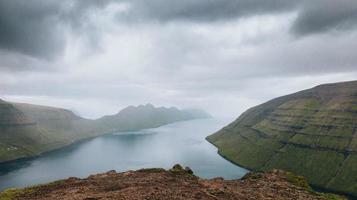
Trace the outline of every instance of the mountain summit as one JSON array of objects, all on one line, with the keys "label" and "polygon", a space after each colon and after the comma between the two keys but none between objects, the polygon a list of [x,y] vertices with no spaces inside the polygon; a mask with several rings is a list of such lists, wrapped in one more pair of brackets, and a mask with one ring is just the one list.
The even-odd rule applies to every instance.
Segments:
[{"label": "mountain summit", "polygon": [[235,121],[206,139],[217,146],[220,154],[237,164],[252,170],[269,170],[275,168],[291,171],[297,174],[305,176],[313,185],[335,191],[347,193],[357,196],[357,81],[332,84],[321,85],[314,88],[278,98],[250,109],[244,113]]}]

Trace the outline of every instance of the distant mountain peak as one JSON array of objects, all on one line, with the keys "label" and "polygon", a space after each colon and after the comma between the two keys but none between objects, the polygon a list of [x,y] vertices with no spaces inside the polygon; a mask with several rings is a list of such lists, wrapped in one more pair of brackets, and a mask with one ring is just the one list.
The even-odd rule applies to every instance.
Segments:
[{"label": "distant mountain peak", "polygon": [[169,107],[171,108],[163,107],[156,107],[150,103],[143,105],[126,107],[115,115],[108,116],[102,117],[99,121],[115,130],[127,131],[134,130],[149,128],[157,127],[171,123],[180,121],[189,120],[208,117],[207,113],[203,111],[181,110],[175,107]]},{"label": "distant mountain peak", "polygon": [[155,107],[153,104],[149,103],[148,103],[144,106],[146,107],[150,107],[155,108]]}]

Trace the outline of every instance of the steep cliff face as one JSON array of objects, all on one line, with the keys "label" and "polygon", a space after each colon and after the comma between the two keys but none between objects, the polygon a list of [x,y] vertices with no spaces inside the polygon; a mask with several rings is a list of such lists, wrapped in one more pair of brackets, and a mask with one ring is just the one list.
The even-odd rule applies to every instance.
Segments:
[{"label": "steep cliff face", "polygon": [[6,102],[2,100],[0,100],[0,114],[1,112],[0,119],[0,126],[3,127],[15,126],[28,125],[32,124],[33,122],[28,119],[24,114],[13,106],[13,105]]},{"label": "steep cliff face", "polygon": [[84,119],[75,115],[71,111],[59,108],[33,105],[29,104],[9,103],[4,101],[0,101],[0,162],[3,162],[26,157],[33,156],[68,145],[78,140],[99,135],[104,133],[108,130],[102,127],[101,127],[92,120]]},{"label": "steep cliff face", "polygon": [[80,117],[76,115],[71,111],[66,109],[35,105],[27,104],[13,103],[14,106],[19,110],[24,113],[26,117],[37,123],[37,125],[46,130],[55,136],[62,140],[71,141],[79,139],[102,134],[109,130],[105,128],[100,126],[93,120],[85,119]]},{"label": "steep cliff face", "polygon": [[13,105],[4,101],[0,100],[0,162],[6,161],[38,154],[44,151],[48,148],[48,145],[56,146],[56,142],[48,133],[48,132],[42,129],[38,126],[37,122],[33,120],[28,117],[20,110]]},{"label": "steep cliff face", "polygon": [[333,190],[357,195],[357,81],[323,85],[311,89],[275,99],[250,109],[244,113],[235,121],[223,129],[207,138],[211,142],[217,146],[221,155],[240,165],[253,170],[268,170],[274,168],[284,169],[305,176],[313,185]]},{"label": "steep cliff face", "polygon": [[199,199],[212,200],[248,200],[255,199],[304,200],[346,200],[345,198],[336,195],[319,193],[313,191],[308,185],[305,179],[283,171],[275,170],[264,173],[250,173],[239,180],[226,180],[219,178],[208,180],[195,176],[189,168],[183,169],[180,165],[175,165],[173,169],[168,170],[160,169],[144,169],[136,171],[130,171],[122,173],[117,173],[114,171],[102,174],[92,175],[85,179],[71,178],[43,185],[22,189],[7,190],[0,194],[0,198],[11,200],[19,199],[24,200],[71,199],[124,199],[128,200],[147,199],[164,200],[168,199],[187,200]]}]

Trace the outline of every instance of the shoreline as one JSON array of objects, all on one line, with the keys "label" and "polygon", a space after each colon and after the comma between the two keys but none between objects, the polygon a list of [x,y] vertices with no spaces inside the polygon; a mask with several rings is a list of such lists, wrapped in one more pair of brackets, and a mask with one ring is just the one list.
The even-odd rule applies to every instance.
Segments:
[{"label": "shoreline", "polygon": [[[339,191],[337,191],[329,189],[324,188],[320,186],[319,186],[309,183],[309,184],[311,187],[313,189],[320,192],[331,193],[346,196],[348,199],[353,200],[357,200],[357,196],[356,196],[352,194]],[[217,148],[217,154],[219,155],[226,160],[237,166],[245,169],[249,171],[250,172],[261,172],[241,165],[231,160],[227,157],[221,154],[219,147],[217,146],[212,142],[208,139],[208,136],[204,139]]]},{"label": "shoreline", "polygon": [[164,126],[181,122],[196,120],[205,119],[210,119],[211,117],[207,118],[199,118],[183,120],[169,123],[154,127],[147,128],[134,130],[130,129],[124,130],[113,130],[96,135],[76,140],[72,142],[56,148],[51,149],[47,151],[42,152],[38,154],[22,157],[5,161],[0,161],[0,168],[2,165],[6,165],[18,162],[29,160],[40,157],[49,153],[51,153],[71,146],[74,145],[99,137],[112,134],[119,132],[131,132],[142,131],[142,130],[158,128]]}]

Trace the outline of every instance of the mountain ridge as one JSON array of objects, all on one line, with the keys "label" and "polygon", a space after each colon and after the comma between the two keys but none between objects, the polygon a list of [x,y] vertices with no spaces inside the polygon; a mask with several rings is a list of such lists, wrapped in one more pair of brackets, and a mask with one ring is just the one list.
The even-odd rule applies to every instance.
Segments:
[{"label": "mountain ridge", "polygon": [[357,81],[344,82],[320,85],[313,88],[277,98],[249,109],[233,122],[216,133],[206,139],[216,146],[222,156],[239,165],[252,170],[268,170],[272,168],[277,168],[287,170],[305,176],[313,185],[334,191],[357,195],[357,173],[356,169],[357,161]]},{"label": "mountain ridge", "polygon": [[[110,127],[115,130],[124,131],[134,131],[139,129],[154,128],[158,127],[162,125],[179,121],[189,120],[197,118],[206,118],[211,116],[208,114],[204,115],[200,113],[184,109],[180,110],[174,107],[167,108],[165,107],[156,107],[151,104],[144,105],[134,106],[129,106],[123,109],[119,112],[117,114],[104,116],[96,120],[101,123],[105,126]],[[132,118],[136,118],[136,120],[132,120]]]}]

